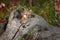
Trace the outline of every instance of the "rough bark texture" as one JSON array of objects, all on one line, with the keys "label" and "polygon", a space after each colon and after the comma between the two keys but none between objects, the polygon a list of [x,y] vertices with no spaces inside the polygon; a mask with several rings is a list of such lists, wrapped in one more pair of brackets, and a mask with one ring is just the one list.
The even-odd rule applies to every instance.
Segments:
[{"label": "rough bark texture", "polygon": [[[25,34],[29,31],[34,27],[36,26],[34,25],[39,25],[40,28],[40,26],[44,28],[46,27],[50,30],[49,31],[43,32],[41,32],[42,36],[41,34],[42,38],[50,37],[53,33],[54,35],[54,33],[58,34],[59,32],[60,31],[57,32],[58,29],[53,27],[53,26],[47,23],[41,16],[35,15],[34,19],[33,17],[32,20],[28,22],[25,24],[26,28],[23,28],[21,25],[20,20],[14,19],[13,18],[14,15],[12,14],[16,11],[14,10],[11,14],[9,20],[6,31],[0,36],[0,40],[18,40],[21,36]],[[29,26],[28,27],[28,25],[29,25]],[[19,30],[18,31],[18,29],[19,29]],[[57,29],[57,30],[56,31],[56,29]],[[48,35],[47,36],[47,34],[48,34]],[[50,38],[50,39],[51,39],[52,38]]]}]

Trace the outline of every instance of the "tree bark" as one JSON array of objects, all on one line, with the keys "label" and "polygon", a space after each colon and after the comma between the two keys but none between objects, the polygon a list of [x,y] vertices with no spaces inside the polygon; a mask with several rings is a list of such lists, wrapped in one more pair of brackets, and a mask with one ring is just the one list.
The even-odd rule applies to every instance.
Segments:
[{"label": "tree bark", "polygon": [[[53,32],[53,29],[54,27],[45,21],[41,16],[35,15],[35,17],[34,18],[32,18],[32,21],[28,22],[28,23],[26,23],[26,28],[22,28],[22,26],[20,26],[22,24],[19,22],[19,20],[16,19],[13,19],[13,16],[15,16],[12,14],[17,10],[15,10],[11,14],[9,19],[9,21],[5,32],[0,36],[0,40],[18,40],[22,35],[26,34],[30,30],[32,31],[31,29],[36,26],[35,25],[40,25],[41,27],[46,27]],[[28,27],[27,24],[29,24],[30,23],[30,25]],[[20,30],[18,31],[18,29]],[[23,34],[21,35],[21,34]],[[18,32],[17,32],[18,31]],[[14,37],[14,38],[13,38]],[[13,39],[12,38],[13,38]]]}]

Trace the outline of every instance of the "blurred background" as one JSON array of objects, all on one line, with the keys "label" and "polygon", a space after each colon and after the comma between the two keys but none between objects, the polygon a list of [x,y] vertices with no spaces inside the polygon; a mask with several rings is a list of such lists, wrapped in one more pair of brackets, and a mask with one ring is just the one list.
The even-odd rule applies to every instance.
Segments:
[{"label": "blurred background", "polygon": [[27,9],[32,9],[34,13],[38,15],[43,17],[47,22],[55,26],[58,26],[58,23],[56,22],[58,19],[57,15],[56,14],[56,10],[55,12],[54,6],[55,0],[0,0],[0,20],[4,20],[1,18],[9,18],[9,16],[12,11],[13,10],[17,8],[20,9],[26,8]]}]

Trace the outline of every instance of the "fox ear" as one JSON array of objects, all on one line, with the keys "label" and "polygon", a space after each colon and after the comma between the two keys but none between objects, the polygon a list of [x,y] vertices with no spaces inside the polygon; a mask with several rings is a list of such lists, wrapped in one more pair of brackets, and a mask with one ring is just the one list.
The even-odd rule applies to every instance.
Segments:
[{"label": "fox ear", "polygon": [[27,13],[27,9],[24,9],[23,14],[26,14]]},{"label": "fox ear", "polygon": [[29,12],[32,13],[32,11],[33,10],[29,9]]}]

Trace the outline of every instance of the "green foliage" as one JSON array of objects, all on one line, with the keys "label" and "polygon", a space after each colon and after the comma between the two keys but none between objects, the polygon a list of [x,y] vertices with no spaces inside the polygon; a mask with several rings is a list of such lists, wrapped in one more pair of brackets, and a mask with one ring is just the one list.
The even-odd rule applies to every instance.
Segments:
[{"label": "green foliage", "polygon": [[[33,12],[43,17],[46,21],[55,26],[57,26],[57,22],[56,24],[57,17],[55,16],[54,3],[55,0],[31,0],[33,1],[32,4],[33,4],[32,8]],[[18,5],[17,6],[18,9],[29,8],[30,8],[29,3],[29,1],[27,0],[19,0],[20,4]],[[3,0],[1,1],[5,3],[7,8],[10,7],[9,4],[12,0]],[[3,12],[8,14],[8,15],[5,16],[8,17],[9,17],[9,15],[8,12]],[[0,18],[2,16],[1,14]],[[2,12],[2,14],[3,14],[3,13]]]},{"label": "green foliage", "polygon": [[22,36],[19,40],[25,40]]},{"label": "green foliage", "polygon": [[56,23],[57,18],[56,20],[56,18],[54,8],[54,0],[53,1],[51,0],[47,1],[45,1],[41,6],[40,4],[38,5],[33,6],[32,8],[35,13],[43,17],[46,21],[55,26],[59,25]]}]

